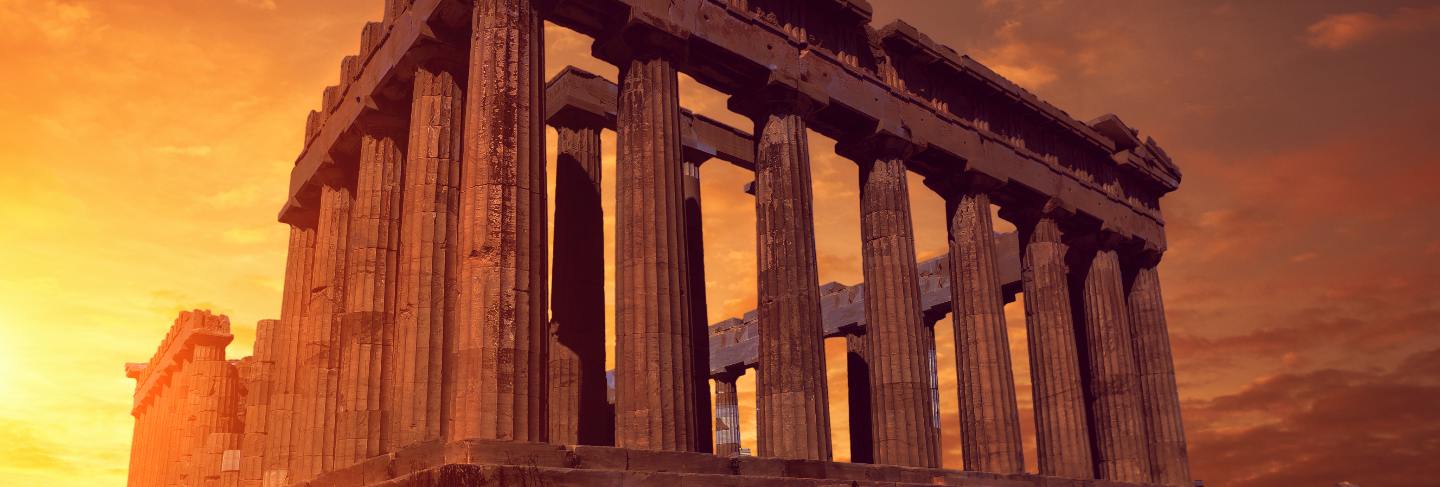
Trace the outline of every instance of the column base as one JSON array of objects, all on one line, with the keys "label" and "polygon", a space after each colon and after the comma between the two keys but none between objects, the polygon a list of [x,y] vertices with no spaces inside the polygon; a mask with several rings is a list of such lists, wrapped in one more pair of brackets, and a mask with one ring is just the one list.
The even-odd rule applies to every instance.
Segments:
[{"label": "column base", "polygon": [[452,487],[470,487],[552,485],[557,486],[620,486],[643,485],[670,486],[692,485],[744,487],[777,485],[801,487],[846,486],[906,486],[937,485],[967,487],[1134,487],[1142,485],[1098,480],[1072,480],[1023,474],[1013,475],[821,461],[742,457],[729,458],[700,453],[653,451],[593,446],[573,446],[487,440],[466,440],[449,444],[431,443],[419,444],[330,473],[294,487]]}]

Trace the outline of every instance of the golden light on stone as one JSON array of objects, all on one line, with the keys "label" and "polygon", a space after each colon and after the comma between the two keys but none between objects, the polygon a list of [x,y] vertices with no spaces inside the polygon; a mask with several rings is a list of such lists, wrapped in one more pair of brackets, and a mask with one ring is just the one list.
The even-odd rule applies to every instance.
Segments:
[{"label": "golden light on stone", "polygon": [[[863,1],[631,0],[385,0],[383,18],[362,28],[359,52],[340,61],[340,83],[326,88],[304,127],[304,144],[278,217],[291,230],[280,317],[257,325],[255,356],[227,362],[228,318],[204,310],[182,314],[150,362],[125,369],[136,381],[130,485],[218,485],[223,487],[503,485],[556,482],[613,486],[632,481],[760,485],[777,476],[805,485],[870,480],[967,486],[1001,476],[1014,485],[1049,485],[1055,479],[1027,475],[1004,305],[1025,292],[1032,356],[1042,473],[1109,486],[1188,483],[1188,463],[1156,269],[1166,244],[1158,200],[1179,186],[1179,171],[1163,150],[1112,115],[1082,123],[900,21],[873,29],[870,6]],[[757,310],[709,326],[700,195],[701,166],[723,160],[753,175]],[[838,187],[812,171],[810,134],[838,141],[837,152],[859,164],[859,180],[844,184],[859,197],[864,281],[854,286],[821,282],[815,192]],[[543,50],[546,20],[593,38],[596,57],[619,68],[616,81],[568,67],[547,84]],[[949,254],[917,263],[908,182],[913,171],[946,203],[945,227]],[[834,465],[826,339],[845,338],[850,466]],[[679,86],[683,75],[730,96],[728,107],[752,122],[737,128],[684,109]],[[965,471],[940,470],[941,395],[958,397]],[[615,215],[605,215],[601,172],[602,130],[615,132]],[[939,391],[935,327],[940,322],[954,341],[955,391]],[[757,433],[741,436],[739,376],[754,373]],[[614,223],[614,306],[606,307],[605,221]],[[1014,217],[1019,233],[997,233],[991,203]],[[548,126],[556,128],[554,181],[546,164]],[[605,345],[613,339],[615,371],[607,380]],[[756,457],[739,455],[753,441]]]}]

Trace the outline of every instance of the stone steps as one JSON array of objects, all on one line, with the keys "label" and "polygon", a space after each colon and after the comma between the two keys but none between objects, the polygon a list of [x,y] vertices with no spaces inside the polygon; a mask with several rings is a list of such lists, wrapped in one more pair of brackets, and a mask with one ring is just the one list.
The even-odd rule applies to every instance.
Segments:
[{"label": "stone steps", "polygon": [[1124,487],[1137,485],[1097,480],[1076,480],[1028,475],[1002,475],[973,472],[817,461],[746,457],[727,458],[701,453],[647,451],[595,446],[573,446],[481,440],[468,440],[444,445],[437,443],[419,444],[330,473],[294,487],[438,487],[541,486],[552,487],[579,486],[646,486],[669,487],[692,486],[794,486],[798,487],[863,486],[906,486],[939,485],[965,487]]}]

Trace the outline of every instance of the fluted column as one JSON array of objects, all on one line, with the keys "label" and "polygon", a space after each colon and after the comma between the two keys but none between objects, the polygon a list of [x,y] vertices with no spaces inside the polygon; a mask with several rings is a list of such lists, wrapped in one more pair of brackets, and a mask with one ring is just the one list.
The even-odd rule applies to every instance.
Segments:
[{"label": "fluted column", "polygon": [[714,445],[710,427],[712,423],[709,384],[710,361],[708,307],[706,292],[703,238],[703,220],[701,208],[700,165],[708,159],[708,155],[686,154],[683,160],[682,180],[683,212],[685,232],[689,302],[689,317],[691,324],[691,350],[693,354],[693,376],[695,408],[696,436],[696,452],[712,452]]},{"label": "fluted column", "polygon": [[199,395],[200,388],[204,386],[205,381],[198,375],[199,369],[192,366],[195,357],[184,361],[179,370],[190,385],[185,390],[187,395],[180,400],[178,426],[179,448],[172,478],[175,486],[185,486],[195,482],[194,471],[195,454],[202,442],[196,438],[197,426],[200,418]]},{"label": "fluted column", "polygon": [[217,420],[213,429],[202,437],[201,452],[196,457],[200,461],[195,465],[196,479],[188,484],[198,486],[238,487],[240,461],[239,450],[244,428],[240,423],[239,409],[241,405],[240,391],[241,385],[235,365],[222,361],[223,367],[216,379],[213,395],[217,404],[216,411]]},{"label": "fluted column", "polygon": [[543,110],[542,20],[530,0],[477,0],[473,12],[473,30],[465,118],[466,122],[459,218],[460,258],[453,377],[454,382],[449,440],[476,438],[542,442],[547,432],[546,399],[548,331],[547,318],[547,226]]},{"label": "fluted column", "polygon": [[864,308],[869,355],[868,359],[874,432],[874,462],[881,464],[934,468],[938,446],[929,431],[933,406],[930,393],[929,358],[925,337],[929,332],[922,319],[905,162],[908,148],[901,140],[869,140],[854,156],[859,164],[862,255],[864,274]]},{"label": "fluted column", "polygon": [[260,320],[257,324],[256,334],[249,365],[249,376],[245,378],[245,402],[243,431],[241,469],[239,480],[242,485],[249,487],[259,487],[263,479],[264,470],[263,463],[267,442],[270,408],[270,398],[273,390],[276,335],[280,326],[279,320]]},{"label": "fluted column", "polygon": [[933,317],[922,315],[925,323],[925,331],[922,337],[923,342],[922,347],[923,352],[927,358],[927,374],[931,407],[930,416],[925,432],[927,441],[936,446],[932,452],[931,463],[937,468],[943,467],[943,450],[941,427],[940,404],[938,372],[938,361],[935,334],[935,326],[944,316]]},{"label": "fluted column", "polygon": [[636,52],[621,68],[617,131],[619,148],[617,175],[616,444],[621,447],[658,450],[691,451],[697,449],[693,344],[684,220],[677,74],[669,61],[656,52]]},{"label": "fluted column", "polygon": [[300,399],[298,408],[302,417],[296,426],[298,430],[297,450],[291,469],[290,482],[308,480],[321,473],[332,469],[336,432],[336,412],[338,383],[339,335],[340,315],[344,308],[346,276],[346,246],[348,238],[352,200],[350,183],[337,179],[322,184],[313,263],[309,307],[302,324],[302,341],[298,374]]},{"label": "fluted column", "polygon": [[291,225],[290,240],[287,256],[281,307],[281,319],[274,332],[273,359],[274,363],[267,420],[263,465],[262,487],[277,487],[289,484],[291,464],[296,447],[297,433],[301,413],[297,408],[297,377],[301,363],[301,331],[303,318],[307,310],[312,286],[310,277],[313,269],[316,231],[313,221],[306,225]]},{"label": "fluted column", "polygon": [[1147,432],[1147,449],[1150,454],[1152,474],[1151,482],[1170,486],[1185,487],[1191,483],[1186,442],[1182,422],[1172,354],[1157,269],[1159,259],[1156,255],[1136,264],[1127,300],[1128,304]]},{"label": "fluted column", "polygon": [[464,109],[463,92],[455,73],[461,68],[426,64],[418,67],[414,84],[402,199],[401,230],[395,312],[395,342],[385,367],[393,368],[393,379],[387,384],[390,440],[395,449],[418,442],[442,439],[443,376],[446,363],[445,340],[455,323],[455,291],[458,231],[460,167],[464,138],[462,130]]},{"label": "fluted column", "polygon": [[155,415],[150,413],[155,410],[153,401],[142,413],[143,424],[141,433],[143,438],[142,445],[137,463],[139,470],[132,478],[137,486],[157,485],[158,483],[155,473],[160,447],[156,442],[157,421]]},{"label": "fluted column", "polygon": [[182,319],[194,320],[188,325],[195,331],[191,360],[187,373],[193,377],[188,401],[191,420],[186,432],[187,441],[188,469],[184,474],[186,485],[206,485],[207,479],[219,476],[219,459],[215,448],[209,448],[214,433],[237,433],[237,416],[238,379],[232,366],[226,361],[225,348],[234,339],[228,332],[229,324],[225,317],[207,314],[193,313],[182,315]]},{"label": "fluted column", "polygon": [[870,354],[870,344],[864,335],[845,335],[847,350],[846,356],[849,442],[850,446],[850,463],[875,464],[875,427],[876,417],[872,403],[871,366],[869,362]]},{"label": "fluted column", "polygon": [[383,453],[382,445],[386,437],[383,385],[383,367],[387,353],[387,342],[393,344],[395,299],[400,229],[402,172],[404,168],[403,133],[393,127],[373,126],[362,128],[355,197],[351,213],[348,238],[344,313],[341,318],[337,432],[335,468],[341,468]]},{"label": "fluted column", "polygon": [[549,442],[560,444],[604,445],[613,443],[613,419],[607,413],[606,351],[605,320],[603,210],[601,200],[601,156],[600,127],[592,125],[579,126],[558,126],[555,209],[555,253],[554,257],[550,356]]},{"label": "fluted column", "polygon": [[729,374],[716,377],[715,414],[716,418],[714,428],[716,443],[714,452],[717,456],[728,457],[738,456],[741,445],[741,435],[737,388],[736,383],[740,374]]},{"label": "fluted column", "polygon": [[758,282],[759,362],[757,395],[759,456],[824,460],[831,459],[830,424],[816,258],[812,191],[806,122],[801,115],[804,103],[781,96],[779,100],[768,100],[755,117],[757,132],[756,182]]},{"label": "fluted column", "polygon": [[946,196],[949,232],[953,312],[964,465],[965,470],[1001,473],[1019,473],[1023,471],[1023,456],[1010,353],[1003,310],[1004,298],[998,276],[989,196],[972,182],[963,182]]},{"label": "fluted column", "polygon": [[1014,211],[1011,220],[1016,223],[1020,235],[1022,263],[1022,280],[1027,326],[1028,347],[1035,414],[1039,474],[1076,479],[1092,478],[1094,474],[1080,367],[1068,278],[1070,269],[1064,261],[1069,250],[1053,211],[1045,209],[1027,208]]},{"label": "fluted column", "polygon": [[163,389],[163,401],[158,405],[162,406],[158,411],[162,413],[158,435],[158,440],[161,446],[161,450],[156,467],[157,484],[168,487],[178,482],[177,464],[180,453],[180,417],[182,413],[180,407],[188,393],[184,385],[185,379],[183,374],[172,374],[165,382],[169,383]]},{"label": "fluted column", "polygon": [[171,381],[174,386],[168,399],[167,415],[164,439],[167,445],[164,466],[163,485],[170,486],[180,485],[184,458],[188,446],[185,435],[190,429],[188,428],[190,412],[188,408],[191,378],[184,368],[184,362],[174,365],[175,370],[171,375]]},{"label": "fluted column", "polygon": [[140,467],[143,463],[145,457],[146,439],[144,436],[145,425],[143,413],[132,411],[132,415],[135,419],[132,431],[132,442],[130,450],[127,473],[127,486],[134,487],[132,486],[142,485],[143,479]]},{"label": "fluted column", "polygon": [[1100,478],[1125,482],[1148,482],[1150,478],[1139,379],[1135,362],[1134,348],[1120,266],[1112,238],[1102,237],[1094,250],[1077,255],[1081,265],[1088,262],[1084,273],[1071,278],[1083,279],[1078,284],[1080,306],[1082,310],[1089,384],[1087,398],[1093,428],[1096,470]]},{"label": "fluted column", "polygon": [[144,457],[143,451],[144,445],[143,431],[144,427],[143,414],[131,412],[135,420],[132,431],[132,440],[128,462],[127,475],[127,481],[126,485],[132,487],[142,484],[142,480],[139,467]]}]

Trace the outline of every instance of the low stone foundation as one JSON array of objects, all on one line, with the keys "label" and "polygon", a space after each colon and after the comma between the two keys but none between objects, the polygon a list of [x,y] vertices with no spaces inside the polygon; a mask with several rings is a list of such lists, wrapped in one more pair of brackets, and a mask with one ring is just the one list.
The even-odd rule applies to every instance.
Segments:
[{"label": "low stone foundation", "polygon": [[1028,475],[1001,475],[938,469],[927,469],[833,462],[746,457],[726,458],[708,454],[633,450],[609,447],[573,446],[481,440],[468,440],[444,445],[437,443],[420,444],[327,474],[293,487],[462,487],[537,486],[556,487],[579,486],[646,486],[669,487],[696,486],[746,487],[759,486],[829,487],[836,486],[910,486],[933,485],[972,487],[1137,487],[1133,484],[1096,480],[1076,480]]}]

